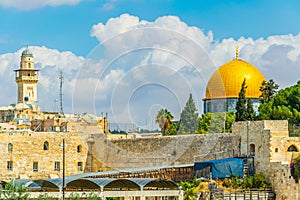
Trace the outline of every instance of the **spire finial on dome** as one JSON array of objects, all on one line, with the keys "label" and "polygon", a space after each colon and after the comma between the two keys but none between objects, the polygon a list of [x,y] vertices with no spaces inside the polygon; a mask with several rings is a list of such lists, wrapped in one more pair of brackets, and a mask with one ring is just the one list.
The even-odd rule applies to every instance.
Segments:
[{"label": "spire finial on dome", "polygon": [[32,52],[29,50],[29,46],[27,45],[25,50],[22,52],[22,56],[33,56]]},{"label": "spire finial on dome", "polygon": [[235,48],[236,48],[236,59],[238,59],[239,51],[239,46],[237,44]]}]

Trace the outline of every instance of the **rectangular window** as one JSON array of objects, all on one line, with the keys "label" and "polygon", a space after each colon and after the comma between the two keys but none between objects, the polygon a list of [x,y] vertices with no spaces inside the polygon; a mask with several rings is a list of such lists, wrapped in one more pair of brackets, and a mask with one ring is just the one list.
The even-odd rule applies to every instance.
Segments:
[{"label": "rectangular window", "polygon": [[13,162],[11,161],[7,161],[7,170],[8,170],[12,171],[13,169]]},{"label": "rectangular window", "polygon": [[33,172],[38,172],[38,162],[33,162]]},{"label": "rectangular window", "polygon": [[83,171],[83,163],[82,162],[78,162],[78,171]]},{"label": "rectangular window", "polygon": [[56,171],[60,171],[60,162],[56,161],[55,163],[54,170]]}]

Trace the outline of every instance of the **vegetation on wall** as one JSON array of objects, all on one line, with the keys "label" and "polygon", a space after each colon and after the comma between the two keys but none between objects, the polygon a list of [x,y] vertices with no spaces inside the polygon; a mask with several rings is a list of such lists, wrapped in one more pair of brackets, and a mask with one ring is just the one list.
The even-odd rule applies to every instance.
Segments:
[{"label": "vegetation on wall", "polygon": [[290,171],[291,175],[295,180],[296,184],[297,183],[299,182],[300,174],[300,154],[297,158],[293,159],[291,163],[290,164]]}]

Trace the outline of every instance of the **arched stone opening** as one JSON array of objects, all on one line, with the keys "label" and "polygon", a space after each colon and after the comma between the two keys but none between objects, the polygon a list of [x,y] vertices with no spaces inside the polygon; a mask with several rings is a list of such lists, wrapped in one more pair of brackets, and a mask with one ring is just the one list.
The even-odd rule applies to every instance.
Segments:
[{"label": "arched stone opening", "polygon": [[298,152],[298,150],[296,146],[294,145],[292,145],[288,147],[287,151],[290,152]]}]

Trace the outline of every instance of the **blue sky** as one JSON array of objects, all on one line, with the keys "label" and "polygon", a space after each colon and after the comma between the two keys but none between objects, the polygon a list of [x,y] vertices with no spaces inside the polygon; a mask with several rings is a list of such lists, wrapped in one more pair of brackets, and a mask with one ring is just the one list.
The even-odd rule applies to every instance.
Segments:
[{"label": "blue sky", "polygon": [[73,5],[45,6],[23,10],[25,8],[5,7],[5,3],[1,3],[0,11],[1,15],[0,22],[0,53],[12,52],[26,45],[42,45],[62,51],[71,51],[77,55],[86,56],[94,47],[99,42],[89,34],[92,26],[99,22],[105,23],[110,18],[117,17],[125,12],[138,17],[143,20],[152,21],[161,16],[172,15],[178,16],[181,20],[191,26],[196,26],[200,28],[205,32],[212,30],[215,39],[247,37],[257,38],[290,33],[295,34],[299,33],[300,5],[299,1],[273,0],[194,0],[126,0],[104,1],[89,0]]},{"label": "blue sky", "polygon": [[61,69],[64,74],[64,110],[68,113],[82,113],[87,112],[98,115],[102,112],[108,112],[111,121],[138,124],[148,123],[146,129],[155,124],[155,116],[159,108],[168,108],[177,120],[191,92],[201,115],[206,84],[213,72],[221,65],[235,58],[235,46],[239,46],[240,58],[254,65],[263,73],[267,80],[272,79],[282,88],[294,85],[299,80],[300,68],[300,2],[289,0],[150,0],[40,0],[0,0],[0,93],[6,96],[0,99],[0,105],[8,105],[16,102],[17,89],[13,70],[19,67],[21,53],[28,44],[34,56],[36,68],[40,70],[40,79],[38,87],[38,104],[44,111],[58,111],[59,83],[58,74]]}]

